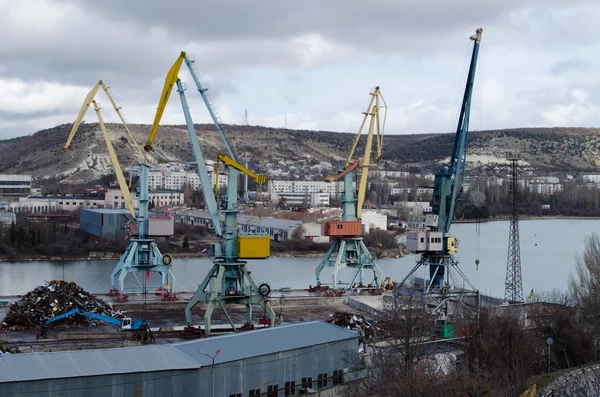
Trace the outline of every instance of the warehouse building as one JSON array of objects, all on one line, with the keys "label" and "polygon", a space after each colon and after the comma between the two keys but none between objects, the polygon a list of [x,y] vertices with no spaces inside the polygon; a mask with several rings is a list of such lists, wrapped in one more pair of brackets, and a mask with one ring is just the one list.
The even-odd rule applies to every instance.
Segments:
[{"label": "warehouse building", "polygon": [[5,355],[0,357],[0,395],[73,396],[89,397],[118,395],[123,397],[136,396],[223,396],[228,397],[265,396],[294,396],[332,388],[343,381],[348,367],[347,360],[358,357],[358,333],[320,321],[310,321],[259,330],[166,345],[93,350]]},{"label": "warehouse building", "polygon": [[[80,229],[96,236],[111,239],[120,238],[126,236],[129,232],[128,224],[130,215],[128,210],[118,209],[90,209],[82,208],[80,211]],[[148,223],[148,237],[159,237],[172,236],[174,233],[174,219],[172,215],[166,214],[150,213]]]},{"label": "warehouse building", "polygon": [[[274,218],[271,217],[262,218],[246,215],[238,215],[237,220],[239,233],[264,233],[269,234],[271,240],[276,241],[281,241],[291,239],[290,229],[304,222],[300,221]],[[204,226],[212,228],[212,221],[208,211],[190,210],[182,210],[174,214],[175,221],[191,225]],[[223,225],[224,217],[220,216]]]},{"label": "warehouse building", "polygon": [[26,196],[31,194],[32,184],[32,179],[31,175],[2,174],[0,174],[0,196]]}]

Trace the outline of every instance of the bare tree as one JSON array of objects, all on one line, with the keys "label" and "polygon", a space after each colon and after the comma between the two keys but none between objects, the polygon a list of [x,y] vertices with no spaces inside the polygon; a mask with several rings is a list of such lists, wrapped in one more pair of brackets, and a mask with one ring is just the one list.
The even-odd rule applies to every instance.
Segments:
[{"label": "bare tree", "polygon": [[306,231],[304,226],[302,225],[304,224],[298,224],[293,230],[291,235],[291,239],[294,240],[304,240],[304,234]]},{"label": "bare tree", "polygon": [[597,341],[600,335],[600,238],[597,233],[593,233],[585,238],[585,245],[583,254],[577,254],[576,261],[575,274],[571,274],[569,278],[569,292],[574,304],[576,305],[580,312],[582,319]]},{"label": "bare tree", "polygon": [[433,375],[436,369],[432,361],[427,359],[423,342],[431,337],[434,321],[424,308],[421,301],[414,296],[410,296],[402,302],[402,307],[395,311],[391,305],[385,307],[381,315],[377,320],[377,341],[371,349],[364,363],[353,363],[353,372],[358,373],[362,371],[361,376],[356,381],[348,383],[345,387],[344,395],[352,397],[365,396],[389,397],[404,395],[418,396],[432,395],[433,385],[438,382]]}]

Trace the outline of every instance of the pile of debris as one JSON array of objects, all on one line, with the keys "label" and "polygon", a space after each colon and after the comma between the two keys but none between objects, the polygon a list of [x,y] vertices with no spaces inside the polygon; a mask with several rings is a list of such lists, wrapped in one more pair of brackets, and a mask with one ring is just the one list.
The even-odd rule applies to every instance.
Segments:
[{"label": "pile of debris", "polygon": [[379,329],[374,320],[365,314],[360,315],[344,312],[345,313],[338,312],[333,314],[330,314],[328,322],[347,329],[358,331],[359,337],[359,344],[364,344],[366,342],[373,342],[375,334]]},{"label": "pile of debris", "polygon": [[[39,286],[11,305],[9,312],[0,326],[0,330],[7,331],[28,330],[44,328],[45,320],[77,308],[82,311],[97,313],[115,317],[122,317],[122,312],[114,311],[111,305],[85,291],[74,282],[69,282],[54,280],[43,286]],[[52,323],[47,327],[70,328],[79,328],[99,325],[104,323],[81,315],[74,315]]]}]

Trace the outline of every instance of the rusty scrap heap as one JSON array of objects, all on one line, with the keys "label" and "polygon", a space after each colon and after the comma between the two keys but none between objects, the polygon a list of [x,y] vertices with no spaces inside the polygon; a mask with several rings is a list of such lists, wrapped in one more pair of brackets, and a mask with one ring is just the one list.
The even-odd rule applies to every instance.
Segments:
[{"label": "rusty scrap heap", "polygon": [[375,336],[376,331],[379,331],[379,327],[376,325],[374,320],[365,315],[355,314],[345,312],[345,313],[338,312],[330,315],[330,319],[326,322],[332,323],[340,327],[357,331],[359,335],[359,344],[369,343],[373,341]]},{"label": "rusty scrap heap", "polygon": [[[49,282],[48,285],[37,287],[19,300],[13,303],[0,329],[7,331],[39,329],[44,327],[44,323],[47,319],[77,308],[81,310],[117,317],[119,316],[109,304],[85,291],[74,282],[55,280]],[[101,322],[77,314],[57,321],[48,327],[59,328],[79,328],[100,325]]]}]

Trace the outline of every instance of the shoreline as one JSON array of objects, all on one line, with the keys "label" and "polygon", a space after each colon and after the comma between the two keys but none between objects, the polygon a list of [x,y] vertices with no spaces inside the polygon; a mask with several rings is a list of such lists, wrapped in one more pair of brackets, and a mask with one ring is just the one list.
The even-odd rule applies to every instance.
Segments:
[{"label": "shoreline", "polygon": [[[558,215],[546,216],[539,216],[519,215],[519,221],[538,220],[600,220],[600,217],[567,216]],[[492,218],[478,219],[454,220],[452,224],[469,223],[474,223],[478,222],[483,223],[487,222],[504,221],[511,221],[511,216],[502,215]]]},{"label": "shoreline", "polygon": [[[7,258],[0,258],[0,262],[19,262],[42,261],[50,261],[54,262],[67,261],[95,261],[112,260],[117,261],[120,259],[120,255],[111,256],[99,257],[95,256],[87,257],[47,257],[43,256],[33,257]],[[316,257],[324,256],[325,252],[321,253],[310,252],[306,253],[296,252],[289,253],[281,252],[277,252],[270,255],[271,258]],[[209,258],[205,255],[192,254],[185,255],[171,254],[174,259],[200,259],[204,258],[208,259]]]},{"label": "shoreline", "polygon": [[[96,256],[78,257],[56,256],[17,257],[15,258],[0,258],[0,263],[5,262],[21,262],[44,261],[60,262],[61,261],[96,261],[103,260],[118,261],[122,254],[116,254],[111,256]],[[327,251],[319,252],[311,251],[307,252],[295,251],[281,252],[271,252],[270,258],[318,258],[324,256]],[[600,220],[600,217],[563,216],[557,215],[555,216],[520,216],[519,221],[538,220]],[[473,219],[465,220],[456,220],[452,223],[459,224],[475,223],[478,221],[481,223],[488,222],[507,221],[511,220],[509,216],[497,216],[499,217],[477,220]],[[194,259],[209,258],[205,255],[194,253],[170,253],[174,259]],[[392,259],[404,256],[397,253],[387,254],[377,257],[377,259],[391,258]]]},{"label": "shoreline", "polygon": [[[108,260],[117,261],[120,259],[120,255],[116,256],[96,257],[97,256],[89,257],[34,257],[12,258],[0,258],[0,263],[5,262],[28,262],[35,261],[39,262],[44,261],[58,262],[65,261],[97,261]],[[304,253],[296,251],[289,252],[276,252],[271,254],[268,258],[319,258],[325,255],[327,251],[319,252],[315,252],[313,251]],[[171,254],[174,259],[210,259],[205,255],[190,254],[188,255],[177,255]],[[389,256],[385,255],[377,258],[378,259],[390,258],[393,259],[397,256]]]}]

